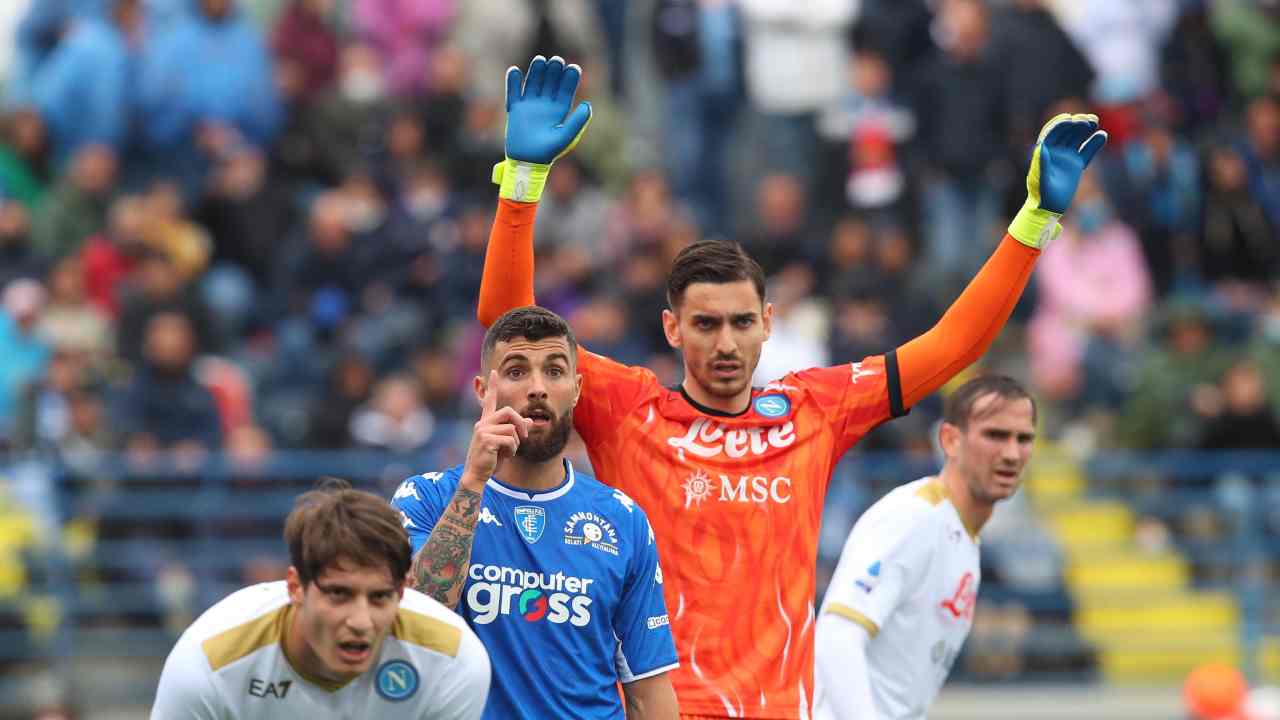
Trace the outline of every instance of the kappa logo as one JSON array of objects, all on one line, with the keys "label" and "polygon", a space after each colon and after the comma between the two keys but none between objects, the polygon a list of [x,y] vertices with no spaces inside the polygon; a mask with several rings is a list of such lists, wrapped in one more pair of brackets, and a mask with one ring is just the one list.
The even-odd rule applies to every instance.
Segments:
[{"label": "kappa logo", "polygon": [[564,543],[570,545],[586,545],[616,556],[619,555],[618,536],[612,524],[606,519],[592,512],[584,511],[573,513],[565,524],[564,531]]},{"label": "kappa logo", "polygon": [[542,507],[522,505],[514,508],[513,512],[516,522],[516,526],[523,539],[529,544],[535,544],[542,536],[545,529],[546,521],[545,511]]},{"label": "kappa logo", "polygon": [[493,514],[487,506],[482,506],[478,518],[478,522],[481,524],[491,524],[499,527],[503,527],[497,516]]},{"label": "kappa logo", "polygon": [[410,519],[404,511],[399,511],[400,516],[403,527],[407,529],[410,528],[417,528],[416,524]]},{"label": "kappa logo", "polygon": [[[795,426],[793,421],[769,427],[731,428],[707,418],[699,418],[693,422],[684,436],[668,438],[668,444],[676,449],[683,460],[685,451],[700,458],[711,458],[724,454],[731,458],[742,458],[749,454],[759,456],[771,449],[779,449],[788,447],[796,442]],[[789,410],[789,402],[782,396],[766,396],[772,398],[778,398],[787,403],[787,407],[783,414]]]},{"label": "kappa logo", "polygon": [[774,477],[740,475],[736,481],[721,473],[716,480],[700,469],[685,480],[681,487],[685,491],[685,509],[694,505],[701,506],[703,501],[714,498],[721,502],[755,503],[760,504],[768,503],[787,504],[792,498],[792,482],[790,478],[782,476]]},{"label": "kappa logo", "polygon": [[418,495],[416,485],[413,479],[408,479],[400,484],[393,495],[392,502],[407,498],[412,498],[421,502],[421,497]]},{"label": "kappa logo", "polygon": [[625,507],[629,513],[633,512],[635,507],[635,502],[628,496],[620,490],[614,490],[612,497]]}]

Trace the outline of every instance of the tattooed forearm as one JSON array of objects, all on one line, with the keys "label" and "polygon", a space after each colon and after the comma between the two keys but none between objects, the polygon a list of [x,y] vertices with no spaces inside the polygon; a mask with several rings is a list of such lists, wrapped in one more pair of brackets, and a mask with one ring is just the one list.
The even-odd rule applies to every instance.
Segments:
[{"label": "tattooed forearm", "polygon": [[482,494],[460,486],[426,542],[415,558],[412,569],[414,587],[452,609],[457,607],[467,574]]}]

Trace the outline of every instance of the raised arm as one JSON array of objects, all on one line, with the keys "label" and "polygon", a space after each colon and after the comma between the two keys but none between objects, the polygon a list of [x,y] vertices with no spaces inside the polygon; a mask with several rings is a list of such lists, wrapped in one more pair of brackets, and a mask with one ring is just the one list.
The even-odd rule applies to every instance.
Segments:
[{"label": "raised arm", "polygon": [[896,350],[904,405],[909,408],[930,394],[984,354],[1003,327],[1026,286],[1040,251],[1060,232],[1058,221],[1069,205],[1084,169],[1106,142],[1107,134],[1099,129],[1097,116],[1059,114],[1043,127],[1033,153],[1027,180],[1028,197],[994,254],[934,327]]},{"label": "raised arm", "polygon": [[509,407],[496,408],[496,371],[491,371],[482,401],[482,414],[475,427],[464,468],[457,489],[414,561],[410,573],[414,587],[451,609],[457,608],[465,582],[485,485],[504,459],[514,455],[531,422]]},{"label": "raised arm", "polygon": [[548,60],[539,54],[531,62],[526,78],[516,66],[507,70],[505,160],[494,167],[493,180],[499,187],[499,204],[487,249],[477,310],[478,320],[487,327],[507,310],[534,304],[534,272],[533,229],[537,205],[553,162],[571,150],[582,137],[591,118],[591,103],[583,102],[573,109],[573,102],[581,76],[578,65],[566,65],[559,56]]}]

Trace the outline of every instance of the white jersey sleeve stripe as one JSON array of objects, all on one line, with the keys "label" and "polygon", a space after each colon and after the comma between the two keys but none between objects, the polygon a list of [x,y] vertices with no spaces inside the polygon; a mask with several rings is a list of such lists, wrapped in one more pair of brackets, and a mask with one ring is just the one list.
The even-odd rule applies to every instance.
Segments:
[{"label": "white jersey sleeve stripe", "polygon": [[872,638],[876,637],[879,632],[879,628],[877,624],[865,615],[857,610],[838,602],[831,602],[826,605],[823,612],[845,618],[863,627]]}]

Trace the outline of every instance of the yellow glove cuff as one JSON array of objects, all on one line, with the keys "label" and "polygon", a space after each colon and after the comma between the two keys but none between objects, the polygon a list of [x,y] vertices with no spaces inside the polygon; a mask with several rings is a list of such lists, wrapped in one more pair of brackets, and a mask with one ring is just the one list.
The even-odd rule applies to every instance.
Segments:
[{"label": "yellow glove cuff", "polygon": [[522,202],[535,203],[539,201],[552,165],[522,162],[508,158],[494,165],[492,176],[492,183],[499,185],[499,194],[500,198]]}]

